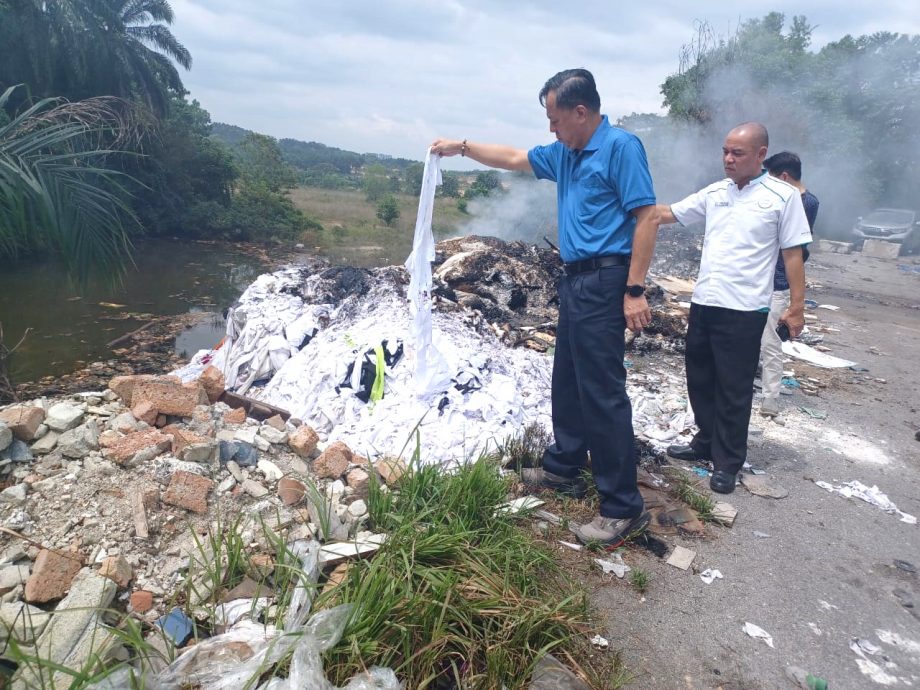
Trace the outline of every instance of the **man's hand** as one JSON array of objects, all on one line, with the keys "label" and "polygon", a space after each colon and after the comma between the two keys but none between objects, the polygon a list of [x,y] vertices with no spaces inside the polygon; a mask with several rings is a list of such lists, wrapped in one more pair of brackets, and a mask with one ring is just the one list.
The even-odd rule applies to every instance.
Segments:
[{"label": "man's hand", "polygon": [[624,296],[624,314],[626,318],[627,328],[638,334],[651,323],[651,312],[645,296],[632,297],[628,294]]},{"label": "man's hand", "polygon": [[784,323],[788,326],[790,333],[790,338],[796,338],[803,330],[805,321],[804,316],[804,306],[800,307],[793,307],[791,306],[783,312],[779,319],[779,323]]},{"label": "man's hand", "polygon": [[430,146],[431,152],[439,154],[443,156],[452,156],[460,154],[463,145],[462,141],[443,139],[436,139]]}]

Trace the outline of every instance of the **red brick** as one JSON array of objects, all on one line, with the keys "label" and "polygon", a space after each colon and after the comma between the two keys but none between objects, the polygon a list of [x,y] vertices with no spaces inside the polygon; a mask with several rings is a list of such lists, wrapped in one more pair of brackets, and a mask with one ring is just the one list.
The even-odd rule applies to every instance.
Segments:
[{"label": "red brick", "polygon": [[212,365],[209,365],[202,373],[198,380],[199,383],[206,392],[209,402],[212,404],[218,400],[225,389],[225,378],[221,371]]},{"label": "red brick", "polygon": [[153,606],[153,595],[151,592],[143,590],[137,590],[130,595],[130,605],[132,610],[137,613],[142,614],[150,610]]},{"label": "red brick", "polygon": [[74,578],[82,566],[82,558],[75,550],[66,556],[43,548],[34,563],[32,572],[25,586],[24,598],[27,603],[40,604],[60,599],[67,593]]},{"label": "red brick", "polygon": [[288,444],[296,454],[302,457],[311,457],[314,452],[319,441],[318,435],[312,428],[305,424],[296,429],[289,437]]},{"label": "red brick", "polygon": [[236,408],[229,411],[224,414],[223,421],[228,424],[240,424],[246,421],[246,411],[242,408]]},{"label": "red brick", "polygon": [[196,434],[175,424],[171,424],[162,428],[162,433],[173,435],[172,453],[178,456],[184,448],[190,445],[208,443],[211,439]]},{"label": "red brick", "polygon": [[131,407],[134,387],[139,382],[155,380],[154,376],[148,374],[146,375],[137,375],[117,376],[112,378],[107,386],[116,393],[126,406]]},{"label": "red brick", "polygon": [[207,513],[207,497],[214,484],[211,480],[189,472],[177,470],[173,475],[162,500],[166,503],[201,514]]},{"label": "red brick", "polygon": [[133,389],[132,398],[132,407],[143,401],[151,403],[160,414],[187,417],[191,417],[195,408],[201,401],[202,396],[206,400],[207,396],[197,382],[186,386],[164,378],[153,380],[136,382]]},{"label": "red brick", "polygon": [[42,408],[33,406],[17,406],[0,411],[0,421],[5,422],[17,439],[27,442],[34,440],[38,427],[42,424],[45,418],[45,412]]},{"label": "red brick", "polygon": [[343,442],[337,441],[330,445],[316,460],[314,464],[314,471],[319,478],[337,479],[342,476],[347,469],[353,458],[353,454],[349,447]]},{"label": "red brick", "polygon": [[172,443],[170,437],[155,428],[126,435],[120,439],[111,447],[102,451],[105,457],[121,465],[126,464],[142,451],[148,451],[151,458],[170,449]]},{"label": "red brick", "polygon": [[146,423],[152,426],[155,424],[158,412],[151,402],[147,401],[142,401],[132,407],[131,411],[133,416],[138,420]]}]

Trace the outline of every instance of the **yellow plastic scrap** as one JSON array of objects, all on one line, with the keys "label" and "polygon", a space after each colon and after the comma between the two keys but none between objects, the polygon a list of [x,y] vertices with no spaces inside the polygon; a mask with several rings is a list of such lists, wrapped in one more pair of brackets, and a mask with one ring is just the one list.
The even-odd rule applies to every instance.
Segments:
[{"label": "yellow plastic scrap", "polygon": [[376,402],[382,399],[384,395],[384,370],[385,366],[384,353],[382,344],[379,344],[374,347],[376,358],[376,374],[370,395],[370,401]]}]

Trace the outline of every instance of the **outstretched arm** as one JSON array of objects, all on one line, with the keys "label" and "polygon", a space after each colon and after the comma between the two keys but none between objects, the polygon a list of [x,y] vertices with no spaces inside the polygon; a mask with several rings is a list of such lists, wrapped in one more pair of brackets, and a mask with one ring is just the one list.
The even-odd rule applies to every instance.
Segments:
[{"label": "outstretched arm", "polygon": [[487,166],[509,170],[529,172],[532,170],[528,158],[527,151],[503,145],[477,143],[473,142],[443,139],[438,139],[430,145],[432,152],[445,156],[451,156],[461,154]]}]

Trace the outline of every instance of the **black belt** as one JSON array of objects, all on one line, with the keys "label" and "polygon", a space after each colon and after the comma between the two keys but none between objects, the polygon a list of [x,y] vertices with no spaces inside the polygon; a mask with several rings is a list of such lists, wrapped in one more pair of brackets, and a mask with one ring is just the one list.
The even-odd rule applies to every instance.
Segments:
[{"label": "black belt", "polygon": [[617,266],[628,266],[632,255],[626,254],[617,254],[590,258],[564,264],[566,274],[572,275],[591,271],[606,267]]}]

